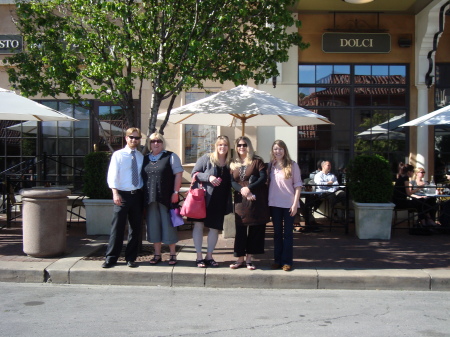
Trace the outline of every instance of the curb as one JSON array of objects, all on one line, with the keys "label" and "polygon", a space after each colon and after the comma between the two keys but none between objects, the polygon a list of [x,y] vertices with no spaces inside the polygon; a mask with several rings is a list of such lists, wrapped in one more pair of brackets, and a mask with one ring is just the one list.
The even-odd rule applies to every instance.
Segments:
[{"label": "curb", "polygon": [[83,246],[69,255],[51,263],[47,262],[32,262],[0,261],[0,282],[74,284],[105,285],[150,286],[183,287],[236,288],[295,289],[385,290],[432,291],[450,291],[450,269],[305,269],[297,268],[288,273],[281,270],[261,269],[251,271],[244,268],[236,270],[229,269],[225,266],[218,268],[196,268],[193,263],[196,255],[192,247],[181,247],[177,257],[179,261],[176,266],[170,266],[164,263],[153,266],[142,264],[137,268],[128,268],[125,263],[120,263],[110,269],[101,269],[101,262],[82,259],[98,249],[104,242],[98,241]]}]

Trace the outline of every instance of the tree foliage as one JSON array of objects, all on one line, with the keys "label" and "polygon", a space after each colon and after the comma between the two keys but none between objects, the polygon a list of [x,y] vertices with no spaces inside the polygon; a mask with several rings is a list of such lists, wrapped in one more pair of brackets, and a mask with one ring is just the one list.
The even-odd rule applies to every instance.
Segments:
[{"label": "tree foliage", "polygon": [[[203,88],[204,80],[233,81],[236,85],[244,84],[251,78],[258,84],[278,74],[276,63],[288,61],[288,49],[292,46],[307,47],[298,33],[287,33],[285,28],[294,25],[300,26],[300,22],[294,19],[289,9],[295,0],[116,0],[43,0],[39,1],[19,0],[16,5],[15,22],[24,39],[27,49],[8,58],[10,82],[28,96],[41,93],[45,96],[56,97],[61,94],[66,94],[74,101],[80,101],[84,95],[91,95],[105,102],[113,102],[123,109],[128,125],[133,125],[136,119],[135,99],[141,101],[143,81],[150,81],[153,91],[149,124],[149,132],[156,131],[156,119],[162,100],[170,99],[169,112],[175,98],[182,91],[194,87]],[[137,97],[133,97],[133,88],[137,93]]]}]

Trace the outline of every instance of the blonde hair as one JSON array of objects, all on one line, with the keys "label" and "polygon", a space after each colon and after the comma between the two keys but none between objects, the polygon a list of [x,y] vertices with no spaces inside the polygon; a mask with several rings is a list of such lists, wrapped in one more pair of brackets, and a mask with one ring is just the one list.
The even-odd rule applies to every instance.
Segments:
[{"label": "blonde hair", "polygon": [[162,149],[165,150],[166,146],[166,142],[162,134],[155,132],[150,135],[148,139],[148,149],[151,153],[152,152],[151,147],[151,141],[157,139],[161,140],[162,142]]},{"label": "blonde hair", "polygon": [[417,173],[421,171],[425,171],[425,169],[421,167],[417,167],[414,169],[414,173],[412,179],[412,180],[416,180],[417,174]]},{"label": "blonde hair", "polygon": [[[234,170],[243,166],[241,165],[246,166],[250,165],[255,158],[255,154],[254,149],[251,142],[249,138],[244,136],[240,136],[242,137],[237,138],[235,142],[235,149],[236,157],[233,161],[230,166],[231,169]],[[247,153],[246,158],[245,157],[243,163],[241,163],[241,159],[238,152],[238,145],[240,141],[244,141],[247,145]]]},{"label": "blonde hair", "polygon": [[131,127],[126,130],[126,136],[130,136],[131,134],[135,132],[138,133],[139,137],[141,137],[141,131],[140,129],[135,127]]},{"label": "blonde hair", "polygon": [[218,147],[219,143],[224,142],[228,145],[228,149],[226,157],[226,166],[228,167],[230,163],[231,159],[230,148],[230,142],[228,137],[223,135],[219,135],[215,143],[215,147],[214,151],[210,154],[210,163],[216,166],[220,166],[220,164],[218,152]]},{"label": "blonde hair", "polygon": [[286,144],[281,140],[275,140],[271,148],[271,150],[270,155],[272,164],[274,164],[276,161],[273,151],[273,148],[276,144],[284,150],[284,156],[281,164],[285,177],[285,179],[288,179],[292,177],[292,160],[290,157]]}]

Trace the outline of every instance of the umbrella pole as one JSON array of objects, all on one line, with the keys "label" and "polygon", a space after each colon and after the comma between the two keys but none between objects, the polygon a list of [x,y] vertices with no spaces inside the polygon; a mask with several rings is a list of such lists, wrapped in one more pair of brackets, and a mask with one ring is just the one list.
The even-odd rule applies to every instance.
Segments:
[{"label": "umbrella pole", "polygon": [[244,118],[242,121],[242,137],[244,137],[245,133],[245,124],[246,120]]}]

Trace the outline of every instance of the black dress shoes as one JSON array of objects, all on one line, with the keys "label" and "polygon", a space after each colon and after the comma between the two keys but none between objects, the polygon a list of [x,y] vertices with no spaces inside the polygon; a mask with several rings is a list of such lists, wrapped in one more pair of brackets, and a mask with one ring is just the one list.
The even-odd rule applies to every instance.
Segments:
[{"label": "black dress shoes", "polygon": [[139,266],[138,265],[135,261],[128,261],[127,264],[127,266],[131,268],[135,268]]},{"label": "black dress shoes", "polygon": [[102,268],[109,268],[113,267],[116,263],[111,261],[106,261],[102,264]]}]

